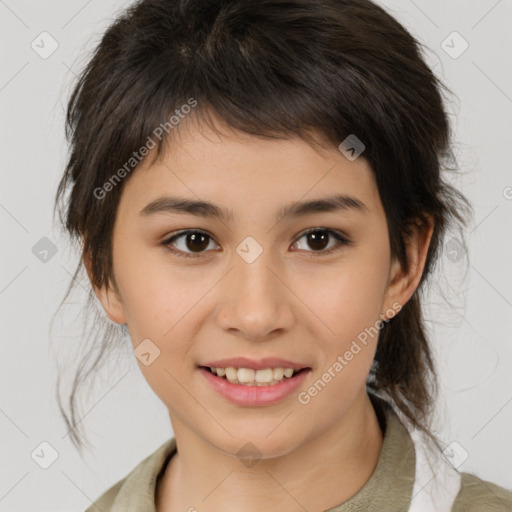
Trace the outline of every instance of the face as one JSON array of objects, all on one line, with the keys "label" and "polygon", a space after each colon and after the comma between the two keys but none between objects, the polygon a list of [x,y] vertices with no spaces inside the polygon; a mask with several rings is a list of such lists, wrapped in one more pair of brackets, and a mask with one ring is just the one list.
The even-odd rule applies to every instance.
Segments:
[{"label": "face", "polygon": [[[362,157],[350,162],[337,148],[319,151],[301,140],[266,140],[225,130],[222,135],[189,126],[182,130],[161,160],[143,162],[126,183],[119,205],[113,233],[113,267],[118,290],[96,290],[110,319],[127,324],[140,369],[150,386],[167,407],[176,433],[188,431],[227,453],[236,453],[248,440],[257,446],[263,458],[288,453],[340,424],[362,394],[376,348],[378,324],[383,315],[391,317],[416,289],[417,279],[403,275],[390,255],[387,223],[371,168]],[[244,357],[250,360],[232,366],[250,368],[265,358],[280,358],[288,362],[264,362],[263,368],[291,367],[307,369],[277,385],[240,388],[200,367],[222,359]],[[335,207],[297,208],[298,204],[327,200],[336,196],[347,196]],[[214,207],[179,208],[167,198],[211,203]]]}]

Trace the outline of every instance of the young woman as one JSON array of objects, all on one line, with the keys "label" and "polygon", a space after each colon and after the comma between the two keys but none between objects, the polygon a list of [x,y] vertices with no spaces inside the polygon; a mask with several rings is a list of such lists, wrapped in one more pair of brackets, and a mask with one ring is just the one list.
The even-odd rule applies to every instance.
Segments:
[{"label": "young woman", "polygon": [[[422,292],[439,256],[448,225],[463,225],[472,211],[466,199],[445,181],[443,173],[452,161],[449,124],[441,94],[443,86],[423,60],[420,43],[383,9],[368,0],[141,0],[126,10],[108,29],[75,88],[68,107],[67,128],[72,150],[56,197],[64,202],[64,226],[81,245],[82,262],[108,319],[128,332],[141,372],[169,411],[174,436],[96,500],[87,510],[120,511],[335,511],[378,510],[382,512],[511,511],[512,492],[457,469],[449,450],[430,432],[429,423],[436,398],[435,364],[422,319]],[[75,426],[74,391],[70,418],[65,415],[77,447],[83,444]],[[77,376],[76,387],[97,362],[84,361]],[[101,350],[121,341],[106,328]]]}]

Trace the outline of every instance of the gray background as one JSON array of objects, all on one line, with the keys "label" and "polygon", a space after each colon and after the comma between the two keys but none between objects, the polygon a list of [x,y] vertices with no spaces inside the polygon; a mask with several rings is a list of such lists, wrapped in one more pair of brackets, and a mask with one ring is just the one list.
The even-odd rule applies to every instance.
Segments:
[{"label": "gray background", "polygon": [[[77,315],[86,297],[88,284],[83,275],[81,288],[49,333],[49,326],[78,259],[52,220],[53,197],[65,163],[66,149],[63,127],[64,106],[74,79],[112,18],[128,2],[107,0],[45,1],[0,0],[0,33],[2,38],[0,80],[2,183],[0,190],[1,262],[0,287],[1,328],[0,415],[1,442],[0,511],[82,511],[107,488],[120,479],[172,435],[166,410],[145,382],[129,350],[122,352],[119,362],[102,371],[83,410],[81,422],[97,450],[82,460],[70,442],[55,400],[56,361],[75,356],[81,330]],[[435,431],[453,448],[451,455],[461,471],[474,472],[483,478],[512,489],[512,389],[511,364],[512,274],[511,267],[512,175],[510,163],[512,100],[512,74],[510,56],[512,49],[512,0],[450,1],[396,0],[383,3],[407,28],[431,49],[426,60],[460,99],[449,104],[456,140],[456,150],[462,173],[456,183],[475,205],[475,220],[466,233],[469,254],[457,254],[457,241],[444,254],[431,296],[428,321],[440,367],[441,399],[438,404]],[[41,262],[40,241],[45,236],[55,244],[56,253]],[[48,442],[59,455],[47,470],[40,466],[51,462],[52,449],[40,443]],[[460,55],[463,42],[451,34],[456,30],[470,46]],[[51,50],[52,39],[59,47],[45,59],[39,53]],[[39,36],[44,30],[52,36]]]}]

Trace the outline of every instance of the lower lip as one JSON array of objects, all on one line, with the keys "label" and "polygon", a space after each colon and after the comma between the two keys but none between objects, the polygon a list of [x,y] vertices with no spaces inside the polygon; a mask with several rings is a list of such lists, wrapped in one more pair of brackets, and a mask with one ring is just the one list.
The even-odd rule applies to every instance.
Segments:
[{"label": "lower lip", "polygon": [[263,386],[250,386],[230,383],[226,378],[219,377],[202,367],[199,368],[201,373],[216,391],[226,399],[238,405],[247,406],[251,406],[268,405],[276,403],[290,395],[299,387],[311,370],[312,369],[303,370],[296,375],[290,378],[286,378],[278,384]]}]

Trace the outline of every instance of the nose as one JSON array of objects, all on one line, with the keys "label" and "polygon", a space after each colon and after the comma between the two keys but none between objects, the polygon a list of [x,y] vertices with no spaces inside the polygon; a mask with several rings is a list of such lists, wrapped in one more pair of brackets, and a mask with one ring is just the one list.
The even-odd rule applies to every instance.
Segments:
[{"label": "nose", "polygon": [[217,312],[216,322],[225,332],[253,341],[272,339],[282,334],[291,328],[294,320],[294,310],[293,295],[283,271],[267,257],[268,251],[264,251],[252,264],[247,262],[242,258],[236,256],[233,268],[225,278],[221,294],[222,300]]}]

